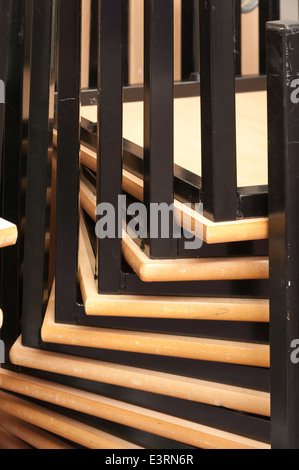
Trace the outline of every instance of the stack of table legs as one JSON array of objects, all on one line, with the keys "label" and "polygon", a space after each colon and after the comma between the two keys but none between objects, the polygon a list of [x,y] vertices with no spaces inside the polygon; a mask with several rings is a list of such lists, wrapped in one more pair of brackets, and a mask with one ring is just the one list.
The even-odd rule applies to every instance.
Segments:
[{"label": "stack of table legs", "polygon": [[[80,0],[60,0],[58,9],[56,0],[12,0],[16,28],[20,28],[24,18],[26,26],[22,47],[12,39],[13,59],[8,68],[7,95],[13,107],[6,107],[5,144],[2,205],[4,215],[11,207],[16,212],[10,220],[22,228],[15,251],[2,260],[2,306],[10,312],[1,332],[7,351],[5,363],[0,370],[0,442],[5,446],[66,448],[71,447],[129,449],[142,448],[270,448],[270,418],[268,256],[266,221],[260,219],[219,225],[202,218],[204,229],[204,246],[191,258],[181,247],[175,257],[153,259],[147,249],[160,249],[145,243],[138,244],[129,237],[100,243],[95,236],[95,209],[98,196],[107,195],[107,203],[119,199],[118,184],[126,183],[123,193],[136,202],[143,182],[130,172],[115,180],[111,175],[122,174],[122,139],[114,139],[113,129],[121,129],[122,88],[118,89],[121,72],[121,43],[122,1],[102,1],[102,24],[110,25],[113,31],[102,29],[102,62],[112,55],[111,70],[104,78],[100,70],[100,153],[80,146]],[[55,62],[54,32],[58,25],[58,65]],[[24,155],[26,163],[26,181],[23,177]],[[250,236],[256,228],[264,235]],[[89,153],[91,164],[81,160]],[[105,270],[98,260],[101,255],[105,261]],[[182,209],[177,201],[178,215]],[[190,218],[198,217],[191,211]]]}]

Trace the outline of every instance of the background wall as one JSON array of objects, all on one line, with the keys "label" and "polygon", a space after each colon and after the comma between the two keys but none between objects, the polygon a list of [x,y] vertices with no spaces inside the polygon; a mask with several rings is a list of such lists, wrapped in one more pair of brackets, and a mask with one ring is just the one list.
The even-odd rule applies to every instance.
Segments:
[{"label": "background wall", "polygon": [[299,17],[299,1],[297,0],[281,0],[280,5],[281,3],[281,18],[284,19],[293,20],[297,20]]},{"label": "background wall", "polygon": [[241,26],[242,30],[242,43],[241,47],[242,55],[242,75],[258,75],[259,71],[259,9],[255,8],[252,12],[242,14]]},{"label": "background wall", "polygon": [[[256,75],[259,71],[259,56],[258,49],[259,45],[258,8],[253,11],[242,15],[242,75]],[[280,0],[281,12],[281,19],[298,20],[299,16],[299,0]]]},{"label": "background wall", "polygon": [[[129,0],[130,31],[129,36],[129,54],[130,58],[129,69],[129,83],[134,84],[140,84],[143,80],[143,0]],[[258,51],[259,45],[258,8],[251,12],[242,15],[242,75],[257,75],[259,72],[259,55]],[[82,33],[83,37],[82,46],[82,87],[88,87],[89,73],[89,45],[91,0],[82,0]],[[174,72],[176,81],[180,80],[181,76],[180,69],[182,51],[180,42],[181,34],[181,0],[174,0],[175,36]],[[299,16],[299,0],[280,0],[281,8],[281,19],[298,20]]]}]

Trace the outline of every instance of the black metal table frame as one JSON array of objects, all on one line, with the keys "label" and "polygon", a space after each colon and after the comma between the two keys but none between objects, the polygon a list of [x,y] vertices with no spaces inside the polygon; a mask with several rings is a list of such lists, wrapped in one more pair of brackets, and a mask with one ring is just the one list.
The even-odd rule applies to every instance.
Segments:
[{"label": "black metal table frame", "polygon": [[[48,157],[52,147],[54,80],[55,63],[53,49],[52,27],[55,11],[50,15],[52,2],[48,2],[43,6],[44,16],[40,17],[40,7],[37,0],[33,12],[33,34],[37,35],[32,48],[32,87],[29,130],[26,212],[27,230],[25,248],[23,299],[23,340],[25,345],[36,346],[40,345],[40,333],[44,312],[44,296],[47,264],[44,255],[47,221],[46,192],[49,163]],[[77,272],[78,215],[79,150],[79,114],[80,87],[78,81],[70,80],[71,77],[80,75],[80,31],[79,22],[80,3],[64,1],[66,15],[63,7],[59,12],[59,42],[61,51],[58,57],[59,62],[57,115],[58,141],[57,149],[58,155],[57,203],[56,284],[56,321],[91,325],[102,325],[103,319],[88,319],[78,296]],[[254,286],[247,281],[237,281],[232,283],[202,282],[176,283],[176,294],[187,295],[212,295],[233,296],[267,295],[267,282],[257,281]],[[173,284],[165,283],[145,286],[130,269],[124,273],[121,254],[116,258],[118,283],[116,287],[118,293],[125,277],[126,293],[171,295]],[[118,122],[110,113],[120,112],[120,106],[110,106],[112,98],[107,101],[110,115],[104,114],[102,121]],[[237,250],[254,253],[254,244],[240,244]],[[48,49],[48,56],[44,55],[44,63],[33,60],[41,54],[40,48]],[[69,15],[74,15],[72,35],[63,23],[69,21]],[[198,84],[191,83],[187,85],[176,85],[181,89],[198,89]],[[73,62],[75,69],[63,67],[67,50],[68,62]],[[119,84],[117,72],[113,70],[109,82],[109,91],[113,79]],[[121,157],[119,167],[113,164],[112,173],[121,171]],[[117,27],[115,20],[116,9],[113,7],[113,26]],[[254,81],[259,87],[265,80],[259,79]],[[109,271],[114,274],[109,255]],[[121,14],[117,28],[121,30]],[[115,151],[121,156],[121,146]],[[102,152],[105,140],[101,139]],[[121,12],[122,2],[117,2]],[[106,108],[101,100],[101,110]],[[64,35],[68,36],[68,48]],[[120,105],[122,98],[121,93],[118,98]],[[231,252],[231,247],[227,246],[227,253]],[[66,215],[71,222],[66,224]],[[119,52],[119,63],[123,57]],[[113,151],[109,143],[109,154]],[[38,41],[37,37],[42,37],[43,41]],[[115,246],[119,249],[118,239]],[[110,250],[112,242],[108,240]],[[101,270],[106,263],[101,263]],[[107,279],[110,283],[116,280]],[[43,102],[43,110],[39,109]],[[105,59],[104,52],[101,60]],[[101,15],[105,13],[102,8]],[[120,36],[118,43],[122,41]],[[114,36],[113,41],[117,42]]]},{"label": "black metal table frame", "polygon": [[[44,288],[44,276],[47,266],[44,258],[45,236],[47,223],[45,198],[49,168],[48,155],[52,147],[51,134],[53,123],[53,81],[55,64],[54,60],[50,10],[47,4],[48,11],[43,24],[36,19],[33,30],[37,37],[43,38],[43,42],[37,40],[33,42],[32,58],[38,57],[41,51],[37,48],[43,48],[48,41],[48,52],[52,51],[52,56],[44,56],[44,63],[39,65],[40,69],[30,75],[36,91],[31,97],[31,118],[29,124],[28,169],[28,188],[26,206],[26,216],[28,233],[25,248],[23,309],[31,320],[25,321],[24,335],[26,339],[27,324],[30,330],[35,327],[37,333],[40,327],[41,310]],[[77,68],[71,71],[59,66],[58,95],[58,151],[64,155],[58,160],[57,204],[56,304],[58,321],[72,321],[77,318],[78,310],[82,312],[82,306],[78,305],[77,288],[77,256],[78,230],[77,226],[78,208],[77,196],[78,192],[79,165],[73,157],[79,153],[79,121],[78,114],[80,90],[78,81],[70,80],[70,76],[80,76],[80,55],[76,46],[80,44],[80,33],[79,20],[77,20],[77,29],[73,31],[73,41],[68,50],[68,61],[71,62],[69,51],[73,50],[74,58],[73,62]],[[142,284],[131,271],[126,274],[127,292],[147,292]],[[205,296],[207,291],[202,289],[205,283],[176,283],[176,290],[189,293],[202,291]],[[170,285],[164,284],[149,289],[151,293],[167,293],[171,291]],[[121,252],[116,259],[117,269],[117,292],[119,289],[119,278],[122,272]],[[68,139],[61,139],[66,120],[64,116],[72,123],[72,130],[68,129]],[[191,83],[184,85],[177,85],[178,89],[198,89],[198,84]],[[65,29],[62,22],[66,20],[62,16],[60,30],[62,37],[59,44],[64,44]],[[244,293],[244,282],[235,282],[233,290],[237,292],[239,287]],[[72,4],[75,17],[80,18],[78,5]],[[73,222],[65,226],[65,212]],[[42,85],[38,86],[38,76],[45,76]],[[62,53],[59,59],[63,65],[65,59]],[[112,74],[118,85],[117,75],[114,70]],[[119,110],[118,106],[109,105],[110,109]],[[112,173],[117,168],[118,174],[121,167],[121,161],[118,169],[115,164]],[[262,78],[254,82],[261,87]],[[120,243],[118,239],[115,243],[118,251]],[[207,290],[215,289],[215,282]],[[89,94],[94,92],[83,92],[84,97]],[[118,28],[121,32],[121,16]],[[36,129],[41,129],[38,138]],[[118,2],[121,13],[122,2]],[[41,103],[46,105],[41,111]],[[113,270],[109,262],[109,272]],[[65,287],[64,279],[69,279]],[[31,321],[37,316],[39,321]],[[105,115],[109,121],[112,117]],[[244,88],[244,80],[240,81]],[[101,271],[105,264],[101,263]],[[32,67],[36,66],[33,59]],[[105,145],[102,138],[101,146]],[[67,47],[61,47],[63,52]],[[123,42],[120,37],[118,43]],[[72,147],[69,142],[75,143]],[[45,155],[43,159],[38,156]],[[115,282],[110,279],[108,283]],[[109,146],[109,152],[113,151]],[[108,241],[109,245],[114,242]],[[120,53],[120,64],[122,58]]]},{"label": "black metal table frame", "polygon": [[[38,10],[33,14],[34,32],[42,41],[35,40],[33,43],[32,58],[39,57],[42,48],[48,49],[48,55],[44,55],[43,63],[38,62],[39,69],[31,74],[33,86],[31,97],[31,118],[29,124],[28,165],[28,188],[26,199],[27,236],[25,248],[23,309],[25,313],[24,332],[25,339],[27,328],[35,332],[29,336],[37,339],[43,315],[43,303],[45,284],[44,275],[47,269],[47,264],[44,256],[45,238],[48,221],[47,216],[46,193],[49,171],[49,153],[51,153],[52,144],[54,77],[55,66],[51,22],[50,7],[48,4],[43,7],[48,9],[42,23]],[[69,143],[63,150],[59,141],[58,146],[63,155],[59,163],[67,168],[58,184],[57,195],[61,194],[61,201],[58,205],[57,224],[58,239],[57,246],[61,251],[62,255],[57,254],[56,273],[63,279],[68,279],[68,295],[63,291],[60,295],[58,286],[56,293],[60,307],[57,314],[58,321],[74,321],[79,310],[82,315],[82,306],[78,305],[77,288],[77,270],[76,266],[77,250],[77,230],[76,219],[77,215],[78,167],[72,163],[79,147],[79,125],[76,116],[79,100],[79,86],[77,82],[76,89],[67,90],[66,97],[59,98],[59,105],[67,116],[75,116],[73,138],[77,143],[75,148],[69,145],[72,136],[65,140]],[[205,296],[209,291],[215,293],[220,286],[214,283],[203,290],[207,283],[176,283],[176,290],[193,295],[201,290]],[[125,274],[128,293],[148,292],[137,277],[130,271]],[[71,200],[73,211],[70,219],[74,222],[67,225],[71,233],[66,233],[64,225],[65,221],[65,212],[63,204],[68,204]],[[172,285],[162,284],[148,289],[152,294],[170,294]],[[245,295],[249,293],[245,282],[241,281],[235,283],[233,288]],[[78,71],[79,61],[78,48],[73,45],[73,49]],[[61,91],[63,81],[74,86],[68,75],[59,81]],[[23,62],[22,56],[18,63],[22,70],[28,68],[28,61]],[[197,84],[189,83],[184,89],[197,88]],[[64,243],[59,242],[59,233],[64,237]],[[15,270],[16,280],[19,280],[19,269]],[[79,37],[79,27],[77,21],[77,30],[73,33]],[[65,249],[66,242],[69,253],[66,257]],[[223,295],[223,289],[219,288],[218,295]],[[36,61],[32,60],[32,67],[37,67]],[[69,177],[69,184],[66,184],[65,175]],[[231,295],[230,286],[225,295]],[[9,293],[3,288],[3,297]],[[77,101],[73,98],[77,89]],[[15,196],[21,200],[21,192]],[[29,93],[30,87],[26,86],[26,93]],[[21,82],[17,85],[22,91]],[[62,116],[62,125],[66,125]],[[261,79],[256,82],[261,86]],[[13,310],[19,312],[18,306]],[[59,221],[62,225],[62,229],[59,228]],[[17,154],[21,162],[21,154]],[[19,201],[14,206],[19,207]],[[260,292],[265,292],[264,286]],[[58,175],[64,172],[59,170]],[[65,60],[62,55],[61,62]],[[45,158],[40,158],[41,153]],[[61,284],[56,281],[56,286]],[[61,28],[62,34],[65,28]],[[72,240],[72,244],[66,241]],[[252,247],[246,247],[251,251]],[[119,274],[123,272],[121,267]]]},{"label": "black metal table frame", "polygon": [[[281,96],[289,98],[294,90],[288,77],[289,73],[299,69],[297,46],[299,25],[281,23],[268,25],[268,53],[269,137],[270,144],[269,151],[270,164],[269,193],[270,242],[270,262],[271,266],[270,285],[271,327],[271,342],[272,424],[272,447],[298,447],[298,438],[296,425],[298,416],[296,396],[298,377],[295,364],[289,360],[290,342],[298,336],[297,291],[297,224],[293,222],[297,217],[295,191],[298,191],[297,135],[299,118],[295,102],[281,100]],[[20,179],[21,169],[22,143],[27,140],[22,131],[26,118],[26,99],[24,106],[20,106],[20,96],[23,92],[23,70],[29,60],[23,61],[23,45],[14,45],[16,53],[8,67],[8,78],[16,66],[18,73],[14,75],[15,87],[7,90],[9,100],[15,100],[18,111],[14,122],[5,125],[6,147],[4,169],[6,183],[2,197],[3,214],[8,213],[7,218],[20,225],[23,210],[20,206],[21,184]],[[40,328],[42,323],[41,292],[44,288],[44,278],[37,275],[29,305],[23,304],[23,318],[28,329],[23,324],[24,344],[31,346],[51,348],[51,345],[40,344]],[[4,289],[2,280],[2,304],[12,307],[10,325],[4,327],[4,334],[9,343],[19,331],[19,295]],[[2,272],[6,273],[4,278],[6,285],[15,286],[20,280],[21,256],[22,242],[14,249],[13,262],[8,272],[8,262],[4,259],[10,253],[9,263],[12,263],[12,250],[6,250],[2,262]],[[12,181],[11,186],[20,188],[17,196],[18,200],[11,207],[18,208],[16,216],[9,217],[7,198],[4,191],[9,191],[9,175],[13,173],[5,165],[17,165],[20,171],[14,173],[19,179],[17,184]],[[75,90],[67,90],[58,97],[59,106],[66,106],[66,115],[79,105],[79,90]],[[17,21],[14,27],[21,28],[25,9],[24,0],[13,0]],[[74,284],[67,302],[83,315],[82,306],[77,305],[77,282],[74,274]],[[44,248],[46,220],[45,216],[44,232],[39,234],[37,247],[39,260],[44,260]],[[73,136],[77,136],[76,144],[79,153],[80,137],[79,120],[74,119]],[[79,10],[79,1],[63,0],[61,4],[67,5],[72,11]],[[30,266],[29,259],[33,252],[33,247],[25,246],[25,266]],[[48,87],[48,106],[46,127],[49,131],[50,96]],[[79,164],[72,185],[79,185]],[[62,348],[73,355],[82,349],[70,348]],[[49,2],[41,1],[39,7],[49,8]],[[282,58],[280,69],[275,61],[277,56]],[[63,28],[59,28],[61,32],[60,44],[64,43]],[[77,241],[77,236],[71,240],[73,251]],[[64,151],[74,156],[72,146]],[[43,24],[45,34],[49,34],[50,28]],[[47,149],[51,148],[51,139],[47,137]],[[43,164],[46,173],[48,161],[45,157]],[[28,97],[30,88],[27,84],[24,88]],[[77,37],[77,30],[75,21],[73,35]],[[36,268],[29,275],[36,276]],[[289,134],[289,129],[293,129],[294,135]],[[8,152],[15,157],[8,159]],[[30,220],[29,210],[25,217]],[[24,283],[28,281],[29,276],[25,276]],[[63,15],[59,18],[63,26]],[[282,102],[286,102],[286,107],[282,108]],[[47,36],[49,45],[52,37]],[[88,347],[83,354],[89,354]],[[54,350],[61,349],[55,344]],[[289,69],[283,68],[287,62]],[[14,196],[10,190],[9,198]],[[78,66],[79,61],[77,57],[75,62]],[[39,0],[33,0],[38,6]],[[45,150],[45,138],[42,143]],[[29,208],[30,193],[27,202]],[[19,134],[16,139],[16,128]],[[24,81],[28,77],[24,73]],[[67,78],[62,76],[62,82]],[[8,142],[13,143],[10,148]],[[280,314],[287,311],[287,315]],[[45,213],[45,204],[42,209]]]},{"label": "black metal table frame", "polygon": [[[80,76],[80,5],[73,2],[72,7],[66,3],[64,18],[64,7],[58,11],[58,79],[57,124],[58,136],[57,149],[56,230],[56,264],[55,277],[56,321],[63,322],[83,321],[82,306],[78,301],[77,268],[78,242],[78,206],[80,130],[79,123],[80,82],[71,78]],[[47,158],[40,159],[40,154],[47,155],[51,148],[51,132],[54,124],[49,118],[49,110],[41,116],[38,103],[48,102],[47,110],[53,101],[53,71],[55,67],[54,60],[45,56],[44,68],[35,77],[44,72],[50,78],[43,80],[43,88],[35,84],[31,103],[32,123],[29,129],[36,129],[34,114],[36,108],[36,119],[43,130],[43,137],[39,140],[33,135],[29,137],[28,160],[28,187],[26,217],[28,232],[25,248],[25,264],[23,309],[25,321],[23,329],[24,341],[36,342],[43,315],[42,303],[44,288],[43,274],[46,265],[43,257],[46,227],[45,182],[35,176],[39,173],[46,175],[49,163]],[[101,51],[101,64],[110,63],[110,57],[114,58],[112,68],[99,67],[108,72],[99,76],[101,93],[100,98],[99,155],[98,201],[117,203],[117,198],[121,191],[122,153],[122,67],[123,60],[122,49],[122,2],[118,0],[115,5],[108,7],[104,1],[101,7],[101,20],[106,27],[100,29],[102,35],[107,33],[106,40],[101,39],[102,48],[108,48]],[[124,279],[127,293],[169,294],[171,290],[171,283],[146,286],[131,271],[123,273],[123,265],[120,239],[107,239],[98,241],[97,253],[100,253],[98,267],[99,291],[107,293],[121,293]],[[222,295],[223,287],[218,283],[194,283],[176,283],[176,291],[191,295],[199,292],[203,295],[212,294]],[[44,47],[47,40],[48,51],[53,50],[50,24],[52,19],[47,15],[44,20],[49,26],[40,27],[42,21],[38,21],[33,33],[43,35],[42,45],[37,46],[38,41],[34,41],[34,47]],[[250,295],[249,283],[244,280],[233,283],[223,283],[225,295]],[[172,151],[164,171],[164,189],[173,187]],[[165,202],[164,196],[160,195],[153,175],[149,179],[153,188],[145,192],[157,191],[156,200]],[[158,141],[166,121],[166,115],[162,122],[159,116],[156,140]],[[147,159],[159,162],[161,149],[157,146],[154,156]],[[266,283],[261,281],[260,295],[267,295]],[[74,18],[72,30],[67,29],[66,24],[72,14]],[[39,51],[32,50],[32,67],[34,67],[34,58],[39,56]],[[191,84],[177,86],[181,89],[191,87],[195,90],[198,85]],[[152,117],[155,113],[149,104],[147,115]],[[172,48],[172,34],[169,34],[168,50]],[[168,14],[172,15],[172,2],[169,1]],[[264,82],[262,78],[253,81],[259,86]],[[164,148],[163,159],[166,151],[172,150],[172,145]],[[250,254],[256,248],[246,245]],[[172,78],[172,60],[168,67]],[[167,16],[158,10],[159,18]],[[157,167],[154,174],[163,173]],[[164,86],[169,89],[169,78]],[[92,324],[91,320],[84,319],[86,323]],[[69,67],[63,67],[67,60]],[[169,100],[171,110],[172,94]],[[153,131],[149,134],[153,141]],[[39,164],[33,163],[39,158]],[[36,230],[37,220],[40,226]],[[173,115],[170,111],[168,119]],[[38,196],[43,191],[43,197]],[[151,18],[150,12],[146,17]]]}]

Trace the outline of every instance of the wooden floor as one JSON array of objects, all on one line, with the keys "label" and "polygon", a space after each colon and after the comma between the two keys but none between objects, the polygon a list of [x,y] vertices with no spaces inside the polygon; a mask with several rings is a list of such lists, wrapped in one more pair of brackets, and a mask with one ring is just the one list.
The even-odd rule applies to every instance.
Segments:
[{"label": "wooden floor", "polygon": [[[237,170],[239,187],[247,186],[264,185],[268,183],[267,164],[267,92],[253,92],[236,94],[236,113],[237,119],[236,123],[237,137]],[[174,157],[175,163],[196,174],[201,175],[201,146],[200,141],[201,137],[200,128],[200,97],[174,99],[174,126],[175,136]],[[124,103],[124,138],[133,142],[143,147],[143,102],[138,102]],[[97,113],[95,105],[81,108],[81,115],[93,122],[97,122]]]}]

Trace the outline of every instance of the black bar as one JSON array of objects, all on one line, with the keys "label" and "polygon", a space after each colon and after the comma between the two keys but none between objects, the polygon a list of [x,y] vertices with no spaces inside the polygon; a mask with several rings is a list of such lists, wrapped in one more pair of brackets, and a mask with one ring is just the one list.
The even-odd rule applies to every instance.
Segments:
[{"label": "black bar", "polygon": [[[194,80],[200,80],[200,45],[199,8],[200,0],[183,0],[182,4],[182,79],[183,81]],[[233,0],[234,20],[234,32],[235,58],[236,76],[241,76],[241,0]]]},{"label": "black bar", "polygon": [[90,49],[89,72],[89,88],[97,88],[97,79],[98,57],[98,0],[91,0],[91,13],[90,36]]},{"label": "black bar", "polygon": [[22,336],[23,344],[30,347],[38,347],[40,330],[43,317],[43,302],[45,287],[45,281],[47,277],[45,251],[45,241],[47,225],[47,208],[46,197],[51,167],[54,108],[54,95],[55,73],[54,49],[52,42],[54,37],[55,13],[53,0],[33,0],[32,50],[30,98],[30,107],[28,137],[27,172],[26,215],[26,230],[24,256],[24,269],[22,323]]},{"label": "black bar", "polygon": [[129,86],[129,0],[122,0],[124,1],[123,8],[123,78],[123,82],[125,86]]},{"label": "black bar", "polygon": [[182,51],[181,80],[186,81],[190,80],[192,73],[196,71],[195,69],[193,49],[194,45],[194,0],[182,0],[181,15],[181,23],[182,39],[181,43]]},{"label": "black bar", "polygon": [[234,41],[235,63],[235,75],[237,76],[241,76],[241,67],[242,63],[241,58],[241,0],[233,0],[234,20]]},{"label": "black bar", "polygon": [[6,349],[6,357],[5,362],[9,365],[9,350],[20,331],[20,321],[22,286],[22,278],[20,273],[23,256],[24,204],[24,193],[22,193],[22,181],[25,182],[27,143],[27,134],[30,85],[29,81],[30,61],[30,42],[31,2],[22,0],[12,0],[12,21],[9,39],[6,93],[3,171],[2,206],[2,217],[18,226],[18,240],[15,246],[9,247],[1,251],[2,258],[1,273],[1,307],[6,314],[4,323],[0,335],[5,339]]},{"label": "black bar", "polygon": [[266,22],[271,21],[275,21],[280,19],[280,0],[260,0],[259,3],[259,71],[260,75],[265,75],[266,73]]},{"label": "black bar", "polygon": [[71,312],[76,308],[77,292],[77,273],[79,206],[78,200],[79,186],[79,131],[80,78],[81,44],[81,0],[59,0],[58,9],[58,96],[57,113],[57,176],[56,209],[56,290],[55,298],[56,302],[56,321],[66,321]]},{"label": "black bar", "polygon": [[0,24],[1,36],[0,59],[0,125],[0,186],[2,183],[2,165],[3,143],[4,130],[5,116],[5,91],[7,71],[9,40],[10,29],[12,10],[11,12],[12,4],[12,0],[8,0],[0,3]]},{"label": "black bar", "polygon": [[238,201],[239,199],[238,215],[237,213],[238,218],[263,217],[268,217],[268,185],[262,185],[258,186],[240,187],[238,189]]},{"label": "black bar", "polygon": [[[145,33],[144,46],[144,55],[145,59],[144,66],[144,201],[147,209],[148,219],[148,232],[154,227],[150,223],[150,210],[153,204],[159,204],[163,203],[170,206],[174,203],[173,166],[174,133],[173,126],[173,0],[145,0],[144,29]],[[170,216],[169,231],[169,238],[163,238],[160,221],[156,239],[149,234],[151,256],[157,258],[168,258],[174,255],[176,248],[173,238],[173,224]]]},{"label": "black bar", "polygon": [[236,219],[237,204],[236,144],[235,105],[235,80],[234,49],[233,0],[208,0],[201,2],[200,16],[201,48],[201,76],[202,156],[203,202],[205,215],[216,222]]},{"label": "black bar", "polygon": [[271,393],[272,409],[271,413],[272,431],[272,449],[299,448],[299,403],[298,399],[299,381],[299,365],[292,362],[291,353],[296,352],[292,347],[291,342],[299,339],[298,292],[298,273],[299,259],[298,243],[299,235],[298,214],[299,192],[299,163],[298,159],[299,147],[299,123],[298,88],[299,56],[299,23],[279,21],[267,25],[268,108],[269,128],[269,210],[270,254],[270,315],[271,373]]},{"label": "black bar", "polygon": [[[100,53],[98,75],[98,92],[99,96],[98,107],[98,172],[97,205],[104,203],[111,204],[115,211],[115,237],[98,238],[98,288],[100,293],[118,293],[120,288],[120,278],[122,251],[121,246],[121,239],[118,233],[118,198],[122,193],[122,128],[123,82],[123,53],[122,49],[123,39],[123,0],[102,0],[99,4],[99,35]],[[99,214],[98,223],[103,218]],[[102,216],[107,216],[104,212]]]},{"label": "black bar", "polygon": [[200,79],[200,22],[199,13],[200,9],[199,2],[198,0],[194,0],[193,9],[194,13],[193,28],[193,52],[194,70],[191,76],[192,79]]},{"label": "black bar", "polygon": [[[236,85],[236,93],[245,93],[257,91],[266,91],[266,76],[253,76],[251,77],[236,77],[235,87]],[[174,98],[179,98],[200,96],[200,81],[191,81],[187,82],[174,82]],[[143,86],[129,86],[124,88],[124,103],[130,102],[143,101],[144,91]],[[81,95],[81,102],[82,106],[88,106],[95,105],[97,101],[97,89],[83,89]]]},{"label": "black bar", "polygon": [[245,93],[259,91],[266,91],[266,76],[254,76],[252,77],[236,77],[236,81],[235,84],[236,90],[235,88],[236,93]]}]

